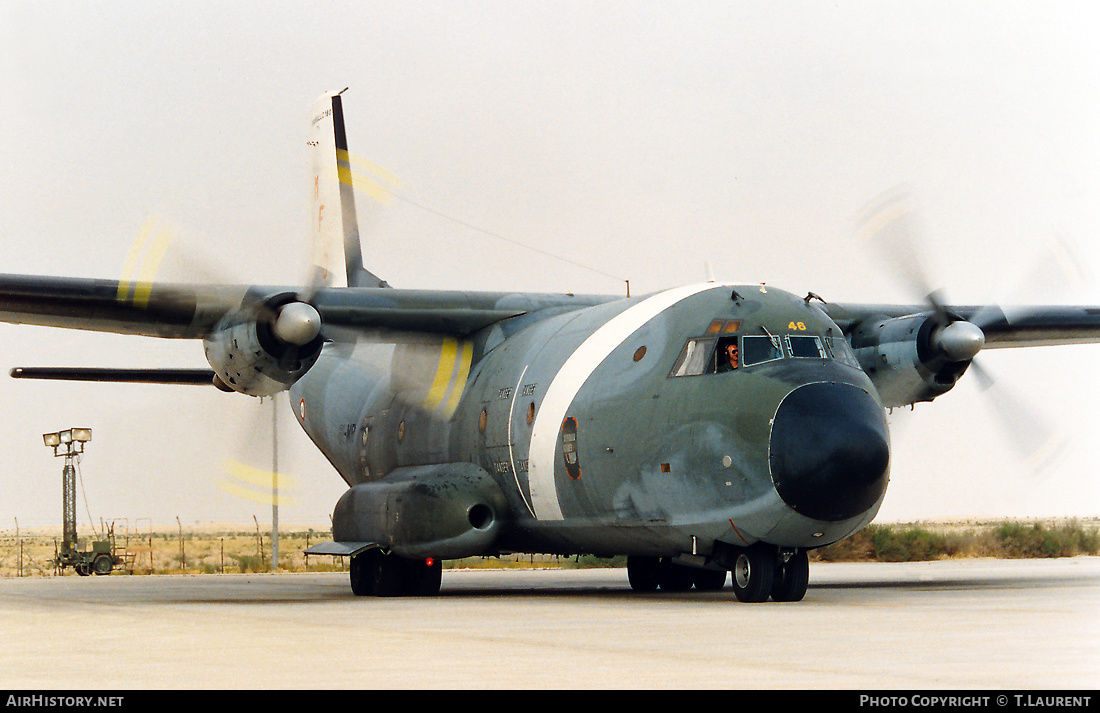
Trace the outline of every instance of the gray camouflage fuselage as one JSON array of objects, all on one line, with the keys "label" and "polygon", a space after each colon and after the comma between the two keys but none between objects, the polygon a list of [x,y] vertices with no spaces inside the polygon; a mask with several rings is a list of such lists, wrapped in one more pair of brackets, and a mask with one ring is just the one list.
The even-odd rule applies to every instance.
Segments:
[{"label": "gray camouflage fuselage", "polygon": [[[451,354],[438,342],[397,346],[378,343],[328,344],[316,363],[289,393],[302,427],[351,486],[378,481],[410,467],[452,463],[474,464],[490,475],[508,504],[489,554],[506,551],[649,555],[708,554],[716,540],[741,547],[761,540],[784,547],[811,548],[837,541],[868,523],[878,510],[886,484],[885,461],[860,493],[859,503],[819,516],[797,496],[791,497],[780,481],[790,469],[773,450],[777,414],[787,398],[802,388],[839,391],[839,398],[860,401],[853,409],[867,411],[871,430],[887,449],[883,410],[870,379],[863,373],[837,325],[814,303],[771,288],[711,284],[572,308],[550,307],[484,329],[470,340],[469,376],[449,418],[440,418],[435,399],[404,372],[426,369],[428,375]],[[779,350],[770,359],[714,374],[713,341],[762,337]],[[672,371],[691,340],[711,348],[711,365]],[[794,356],[788,337],[817,337],[821,356]]]}]

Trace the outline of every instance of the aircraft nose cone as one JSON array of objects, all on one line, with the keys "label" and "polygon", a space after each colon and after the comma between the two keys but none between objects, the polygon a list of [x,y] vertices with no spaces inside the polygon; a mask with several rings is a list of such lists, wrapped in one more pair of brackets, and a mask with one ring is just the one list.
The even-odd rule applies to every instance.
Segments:
[{"label": "aircraft nose cone", "polygon": [[781,404],[774,419],[770,440],[770,465],[773,482],[779,495],[795,511],[809,518],[827,521],[840,521],[863,513],[879,500],[888,482],[889,444],[887,428],[882,408],[862,389],[847,384],[816,383],[802,386],[789,393]]}]

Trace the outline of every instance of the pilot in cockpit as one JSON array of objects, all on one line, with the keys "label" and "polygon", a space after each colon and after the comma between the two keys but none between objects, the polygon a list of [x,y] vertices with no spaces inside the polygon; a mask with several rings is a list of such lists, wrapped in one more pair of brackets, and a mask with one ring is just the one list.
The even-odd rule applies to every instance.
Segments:
[{"label": "pilot in cockpit", "polygon": [[718,371],[725,372],[734,370],[739,367],[739,354],[737,340],[734,339],[725,343],[725,339],[719,348],[721,356]]}]

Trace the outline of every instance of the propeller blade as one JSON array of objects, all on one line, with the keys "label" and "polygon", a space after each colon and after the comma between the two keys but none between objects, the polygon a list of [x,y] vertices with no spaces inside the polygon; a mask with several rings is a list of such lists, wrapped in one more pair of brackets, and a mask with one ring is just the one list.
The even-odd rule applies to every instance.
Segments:
[{"label": "propeller blade", "polygon": [[968,368],[975,373],[979,387],[988,401],[996,423],[1005,435],[1011,447],[1021,459],[1026,469],[1033,475],[1039,475],[1051,464],[1068,442],[1068,438],[1052,426],[1040,411],[1021,397],[1000,384],[977,359]]},{"label": "propeller blade", "polygon": [[933,287],[924,268],[923,252],[921,248],[926,242],[923,224],[919,217],[910,188],[905,185],[900,185],[881,194],[863,207],[856,217],[856,234],[863,243],[869,245],[887,260],[894,272],[906,285],[909,292],[927,303],[940,327],[946,327],[952,320],[945,307],[946,299],[942,289]]},{"label": "propeller blade", "polygon": [[247,401],[250,412],[245,418],[236,447],[235,457],[226,457],[223,464],[225,477],[217,483],[222,490],[239,497],[261,504],[291,506],[295,504],[294,497],[287,492],[296,488],[296,477],[276,469],[275,460],[278,447],[278,421],[272,411],[281,407],[277,398],[261,398]]},{"label": "propeller blade", "polygon": [[[1055,236],[1043,242],[1035,256],[1025,262],[1027,269],[1013,281],[1011,287],[1002,287],[998,294],[1006,294],[1012,301],[1021,302],[1021,296],[1026,296],[1026,302],[1073,302],[1072,297],[1091,281],[1091,275],[1086,262],[1079,257],[1079,251],[1071,241],[1061,236]],[[980,327],[1004,320],[1011,323],[1030,316],[1038,308],[1022,306],[1006,307],[993,304],[980,307],[969,319]]]}]

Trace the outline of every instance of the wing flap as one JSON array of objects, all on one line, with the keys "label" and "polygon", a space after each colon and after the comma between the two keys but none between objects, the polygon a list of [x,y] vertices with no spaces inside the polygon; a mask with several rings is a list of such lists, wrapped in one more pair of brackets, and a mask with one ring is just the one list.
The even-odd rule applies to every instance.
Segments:
[{"label": "wing flap", "polygon": [[379,543],[367,542],[333,542],[329,541],[312,546],[303,551],[303,554],[312,555],[353,556],[373,547],[380,547]]}]

